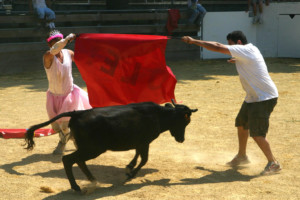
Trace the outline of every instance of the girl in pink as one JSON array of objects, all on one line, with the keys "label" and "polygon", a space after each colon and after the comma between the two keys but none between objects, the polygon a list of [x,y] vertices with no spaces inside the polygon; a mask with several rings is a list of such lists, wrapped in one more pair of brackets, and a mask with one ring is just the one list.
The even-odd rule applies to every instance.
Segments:
[{"label": "girl in pink", "polygon": [[[49,88],[47,92],[47,101],[46,106],[48,114],[50,119],[61,113],[66,112],[77,110],[82,110],[91,108],[89,102],[87,93],[83,90],[73,83],[72,70],[72,61],[74,61],[74,52],[71,50],[63,49],[67,44],[75,39],[76,35],[74,34],[70,34],[64,39],[62,34],[59,31],[55,30],[50,32],[47,42],[50,48],[50,50],[45,53],[43,57],[44,68],[46,72],[49,85]],[[70,137],[70,131],[68,127],[69,118],[64,117],[51,124],[54,131],[59,133],[60,140],[56,148],[53,152],[53,154],[61,154],[64,152],[65,146]]]}]

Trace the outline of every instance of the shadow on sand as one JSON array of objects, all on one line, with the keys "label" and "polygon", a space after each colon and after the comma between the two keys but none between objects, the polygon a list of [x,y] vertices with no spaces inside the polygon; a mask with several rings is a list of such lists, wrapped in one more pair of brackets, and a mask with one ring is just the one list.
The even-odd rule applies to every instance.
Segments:
[{"label": "shadow on sand", "polygon": [[73,192],[71,190],[64,191],[49,197],[44,198],[48,200],[61,199],[71,199],[76,198],[79,194],[81,199],[91,200],[106,197],[115,197],[119,195],[137,190],[147,186],[152,186],[154,185],[164,187],[169,187],[179,185],[195,185],[213,183],[222,183],[240,181],[247,182],[254,178],[258,177],[258,175],[251,176],[242,174],[237,170],[241,168],[231,168],[227,170],[223,171],[218,171],[202,168],[204,167],[196,167],[196,169],[211,172],[210,174],[199,178],[191,179],[190,178],[182,179],[181,182],[175,183],[170,183],[170,179],[163,179],[152,181],[145,179],[144,182],[131,184],[130,182],[125,184],[114,185],[109,187],[99,187],[95,189],[93,193],[89,195],[81,196],[79,193]]},{"label": "shadow on sand", "polygon": [[76,192],[74,192],[70,189],[48,197],[44,199],[50,200],[55,199],[72,199],[78,197],[79,194],[82,199],[90,200],[95,199],[106,197],[115,197],[119,195],[138,190],[144,187],[151,186],[156,185],[154,186],[168,187],[180,185],[194,185],[214,183],[223,183],[239,181],[240,182],[247,182],[254,178],[260,177],[257,174],[252,176],[248,175],[244,175],[239,172],[237,168],[231,168],[224,171],[218,171],[202,168],[204,167],[197,167],[196,169],[207,171],[212,173],[202,177],[190,179],[191,178],[182,179],[181,182],[175,183],[170,183],[170,179],[163,179],[152,181],[146,179],[140,183],[131,183],[129,182],[125,184],[119,183],[120,184],[115,184],[109,187],[97,187],[92,194],[83,196]]},{"label": "shadow on sand", "polygon": [[[61,169],[46,171],[48,172],[36,173],[31,176],[38,176],[50,178],[67,178],[61,160],[62,157],[60,156],[49,154],[34,154],[25,158],[20,161],[2,165],[1,164],[0,168],[1,169],[10,174],[17,175],[26,175],[25,173],[21,173],[15,170],[17,167],[29,165],[38,162],[42,161],[44,162],[61,163]],[[95,177],[99,177],[102,183],[110,184],[114,184],[114,177],[124,177],[125,181],[125,166],[122,168],[112,166],[98,165],[94,165],[88,164],[88,167],[95,176]],[[77,180],[88,180],[76,164],[73,167],[74,174]],[[142,168],[137,175],[137,177],[142,177],[148,174],[153,173],[159,171],[155,169],[144,169]]]},{"label": "shadow on sand", "polygon": [[[83,196],[78,193],[71,190],[63,191],[45,198],[46,199],[71,199],[78,198],[91,200],[93,199],[112,196],[116,196],[133,191],[141,189],[143,187],[154,185],[164,187],[169,187],[179,185],[194,185],[214,183],[222,183],[240,181],[247,182],[254,178],[260,177],[257,175],[247,175],[241,174],[238,170],[242,168],[230,168],[224,171],[217,171],[201,167],[197,167],[194,169],[210,172],[210,174],[197,178],[188,178],[180,180],[180,182],[170,183],[170,179],[163,179],[152,181],[145,179],[140,183],[135,183],[125,182],[125,169],[112,166],[94,165],[87,165],[91,171],[98,179],[102,184],[112,184],[108,187],[96,187],[92,194]],[[61,157],[50,154],[34,154],[25,158],[20,161],[2,165],[0,168],[9,174],[20,175],[25,175],[21,173],[15,170],[13,170],[19,166],[25,166],[37,162],[43,161],[55,163],[61,162]],[[62,164],[62,168],[57,170],[51,170],[46,172],[33,174],[31,175],[52,178],[66,178],[65,172]],[[78,167],[74,165],[73,169],[76,180],[87,180]],[[154,173],[158,171],[157,169],[144,169],[142,168],[137,175],[137,177],[143,177],[148,174]],[[124,182],[120,181],[120,177],[124,177]]]}]

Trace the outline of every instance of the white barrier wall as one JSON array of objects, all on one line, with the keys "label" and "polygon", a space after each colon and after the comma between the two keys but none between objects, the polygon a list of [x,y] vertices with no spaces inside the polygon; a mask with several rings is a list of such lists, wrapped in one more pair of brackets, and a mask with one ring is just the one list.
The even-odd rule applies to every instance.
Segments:
[{"label": "white barrier wall", "polygon": [[[203,31],[203,40],[210,41],[216,41],[224,44],[228,44],[226,38],[227,34],[235,30],[242,30],[247,37],[248,42],[255,44],[256,42],[256,26],[252,26],[251,22],[251,18],[249,18],[247,12],[208,12],[204,18]],[[210,51],[203,49],[203,59],[223,58],[227,58],[230,56]]]},{"label": "white barrier wall", "polygon": [[[226,36],[230,32],[236,30],[240,30],[244,32],[249,42],[257,46],[265,57],[291,57],[300,58],[300,2],[293,2],[291,3],[272,3],[268,6],[264,6],[263,24],[252,24],[252,19],[247,12],[208,12],[204,18],[203,33],[203,39],[209,41],[216,41],[222,43],[227,44]],[[223,58],[228,58],[229,56],[209,51],[204,49],[202,54],[204,59]]]}]

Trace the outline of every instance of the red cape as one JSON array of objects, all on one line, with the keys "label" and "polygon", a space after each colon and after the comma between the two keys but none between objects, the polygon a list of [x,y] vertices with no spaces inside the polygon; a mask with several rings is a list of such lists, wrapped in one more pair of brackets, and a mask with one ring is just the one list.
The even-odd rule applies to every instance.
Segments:
[{"label": "red cape", "polygon": [[[23,138],[25,137],[26,129],[0,129],[0,137],[3,137],[4,139],[15,138]],[[55,133],[52,129],[38,129],[34,132],[34,136],[37,137],[47,136],[51,135]]]},{"label": "red cape", "polygon": [[81,34],[76,38],[75,47],[75,62],[81,74],[83,79],[86,83],[89,96],[89,100],[92,107],[100,107],[116,105],[125,105],[131,103],[151,101],[160,104],[168,102],[175,98],[174,93],[176,83],[176,79],[170,68],[166,66],[165,55],[165,50],[168,38],[164,36],[146,35],[120,34]]}]

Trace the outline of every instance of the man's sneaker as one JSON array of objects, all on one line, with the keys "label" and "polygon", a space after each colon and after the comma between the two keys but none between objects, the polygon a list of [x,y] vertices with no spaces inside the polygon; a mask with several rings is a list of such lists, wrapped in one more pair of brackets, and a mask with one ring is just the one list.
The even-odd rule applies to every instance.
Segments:
[{"label": "man's sneaker", "polygon": [[277,161],[273,162],[272,160],[272,162],[268,162],[268,163],[265,168],[264,171],[261,172],[261,175],[268,175],[273,174],[278,172],[282,169],[280,163]]},{"label": "man's sneaker", "polygon": [[60,140],[57,146],[53,152],[54,155],[62,155],[65,149],[66,143],[62,143]]},{"label": "man's sneaker", "polygon": [[263,20],[261,14],[258,18],[258,22],[259,24],[263,24]]},{"label": "man's sneaker", "polygon": [[231,161],[226,164],[233,167],[234,166],[244,165],[250,163],[250,162],[247,156],[245,155],[246,156],[242,156],[236,155]]}]

